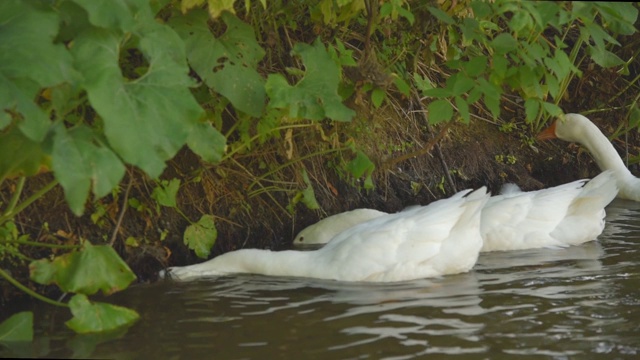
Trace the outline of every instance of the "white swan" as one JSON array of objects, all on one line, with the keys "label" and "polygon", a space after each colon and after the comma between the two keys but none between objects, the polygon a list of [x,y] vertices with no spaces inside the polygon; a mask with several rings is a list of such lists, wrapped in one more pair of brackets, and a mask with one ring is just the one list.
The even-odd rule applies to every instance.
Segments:
[{"label": "white swan", "polygon": [[187,280],[204,276],[234,273],[253,273],[278,276],[292,276],[351,281],[391,282],[424,278],[469,271],[477,261],[482,242],[480,231],[480,212],[489,197],[484,187],[469,194],[470,190],[463,191],[449,198],[407,211],[381,216],[343,231],[324,247],[314,251],[297,251],[293,250],[274,252],[268,250],[246,249],[225,253],[206,262],[190,266],[169,268],[159,276]]},{"label": "white swan", "polygon": [[[605,207],[616,197],[617,189],[614,175],[610,170],[599,175],[591,181],[581,180],[551,188],[521,193],[515,184],[502,190],[502,195],[491,197],[482,210],[481,219],[481,232],[483,239],[482,252],[516,250],[549,247],[562,247],[579,244],[595,239],[602,232],[604,225]],[[294,245],[305,244],[316,244],[327,241],[341,232],[333,224],[336,215],[324,219],[311,226],[314,237],[305,229],[295,238]],[[353,222],[360,218],[359,213],[369,209],[358,209],[340,214],[342,223],[349,222],[345,218],[350,217]]]},{"label": "white swan", "polygon": [[586,117],[578,114],[565,114],[564,119],[557,120],[550,126],[537,135],[537,140],[543,140],[557,138],[567,141],[579,143],[589,151],[602,171],[609,170],[613,170],[619,189],[618,198],[640,201],[640,180],[629,171],[623,162],[620,156],[606,136]]},{"label": "white swan", "polygon": [[563,247],[580,244],[596,239],[602,232],[604,228],[605,207],[615,198],[618,190],[613,172],[607,170],[591,180],[580,180],[550,188],[535,191],[505,194],[492,197],[482,210],[481,231],[484,242],[482,252],[516,250],[551,247]]}]

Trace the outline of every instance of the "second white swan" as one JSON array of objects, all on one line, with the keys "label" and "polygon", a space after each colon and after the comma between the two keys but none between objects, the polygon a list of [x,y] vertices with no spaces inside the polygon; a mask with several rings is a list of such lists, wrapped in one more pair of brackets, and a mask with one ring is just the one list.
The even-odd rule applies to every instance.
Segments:
[{"label": "second white swan", "polygon": [[553,124],[536,136],[538,140],[544,140],[556,138],[566,141],[579,143],[588,150],[602,171],[609,170],[613,171],[615,177],[619,188],[618,198],[640,201],[640,180],[631,173],[625,165],[620,156],[606,136],[601,132],[597,126],[584,116],[579,114],[566,114],[563,119],[556,120]]}]

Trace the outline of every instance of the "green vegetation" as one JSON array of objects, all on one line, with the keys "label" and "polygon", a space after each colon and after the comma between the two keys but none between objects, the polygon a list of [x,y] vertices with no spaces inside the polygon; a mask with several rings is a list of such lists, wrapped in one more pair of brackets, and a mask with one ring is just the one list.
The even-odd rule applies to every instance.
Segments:
[{"label": "green vegetation", "polygon": [[[619,36],[634,35],[638,11],[632,3],[487,1],[436,2],[355,0],[294,2],[282,1],[127,0],[115,1],[75,0],[5,0],[0,3],[0,163],[0,260],[0,277],[37,299],[69,308],[73,317],[66,324],[78,333],[104,332],[128,327],[140,317],[133,310],[89,300],[98,290],[108,294],[125,289],[137,278],[113,247],[119,241],[118,249],[162,242],[171,232],[166,228],[154,227],[156,241],[139,234],[117,235],[128,207],[153,229],[151,218],[170,208],[189,224],[182,234],[183,243],[200,258],[207,258],[217,238],[219,221],[232,222],[203,210],[198,218],[181,210],[180,190],[191,184],[201,184],[209,201],[217,182],[240,182],[244,189],[223,194],[242,211],[252,211],[245,200],[264,195],[284,214],[293,214],[300,203],[313,210],[320,207],[314,191],[315,181],[303,161],[323,156],[323,166],[357,189],[373,189],[377,162],[371,160],[357,133],[373,138],[375,125],[357,125],[351,134],[342,131],[360,116],[356,110],[363,105],[380,110],[385,104],[426,99],[427,127],[459,120],[467,124],[478,118],[498,119],[505,106],[522,108],[532,131],[540,129],[550,116],[558,116],[570,84],[581,75],[580,65],[588,61],[626,75],[638,52],[626,60],[615,54]],[[31,233],[17,226],[20,213],[42,199],[60,184],[69,209],[78,217],[91,207],[90,220],[103,234],[90,239],[71,233],[53,233],[46,224]],[[0,341],[28,341],[32,336],[32,314],[20,312],[0,325]],[[17,279],[7,268],[28,270],[30,282],[57,286],[60,292],[73,294],[67,303],[51,300]],[[174,175],[167,174],[167,163],[186,148],[198,157],[198,168],[170,168]],[[640,120],[637,98],[626,108],[628,123],[637,128]],[[129,195],[134,186],[149,189],[145,199]],[[413,149],[414,144],[398,138],[394,143],[400,150]],[[500,155],[494,161],[514,165],[517,157]],[[502,132],[527,131],[513,124],[503,124]],[[281,195],[288,199],[288,206],[280,206]],[[412,189],[417,193],[423,186],[413,182]],[[23,199],[28,178],[30,195]],[[637,78],[628,83],[629,88],[637,86]],[[444,193],[444,176],[438,187]],[[379,144],[389,154],[390,145]]]}]

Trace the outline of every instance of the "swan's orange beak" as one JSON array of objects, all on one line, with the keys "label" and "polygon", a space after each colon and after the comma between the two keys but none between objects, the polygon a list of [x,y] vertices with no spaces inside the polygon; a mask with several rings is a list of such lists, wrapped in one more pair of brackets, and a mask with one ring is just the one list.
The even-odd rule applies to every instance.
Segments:
[{"label": "swan's orange beak", "polygon": [[546,140],[558,138],[557,137],[555,132],[556,128],[556,122],[554,121],[549,127],[539,133],[536,137],[537,140]]}]

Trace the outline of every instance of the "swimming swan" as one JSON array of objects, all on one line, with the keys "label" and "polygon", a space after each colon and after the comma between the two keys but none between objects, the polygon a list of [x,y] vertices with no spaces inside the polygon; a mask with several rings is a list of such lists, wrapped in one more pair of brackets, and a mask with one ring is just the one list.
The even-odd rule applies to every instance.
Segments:
[{"label": "swimming swan", "polygon": [[[618,193],[613,171],[606,171],[590,181],[580,180],[551,188],[527,192],[521,192],[511,187],[501,195],[491,197],[482,210],[481,219],[481,232],[483,239],[482,252],[516,250],[549,247],[563,247],[580,244],[595,239],[602,231],[604,227],[605,206],[609,204]],[[342,223],[348,222],[346,217],[350,217],[354,222],[361,217],[357,213],[369,209],[357,209],[326,218],[300,232],[294,240],[294,245],[324,243],[341,232],[333,225],[335,217],[339,216]]]},{"label": "swimming swan", "polygon": [[556,138],[567,141],[579,143],[589,151],[602,171],[608,170],[612,170],[617,182],[619,189],[617,198],[640,201],[640,180],[629,171],[623,162],[620,156],[606,136],[587,117],[577,114],[565,114],[563,119],[557,120],[550,126],[537,135],[537,140],[544,140]]},{"label": "swimming swan", "polygon": [[466,190],[446,199],[398,213],[381,216],[344,230],[328,244],[320,249],[312,251],[274,251],[255,249],[244,249],[223,254],[203,263],[182,267],[172,267],[159,275],[179,280],[189,280],[204,276],[234,273],[252,273],[277,276],[292,276],[347,281],[390,282],[432,277],[469,271],[476,263],[482,244],[480,232],[480,212],[490,196],[483,187],[475,191]]}]

